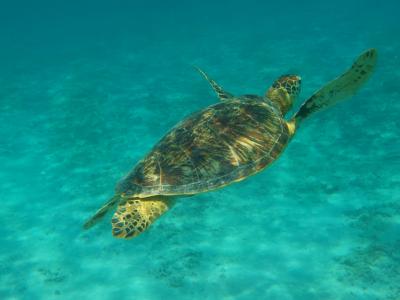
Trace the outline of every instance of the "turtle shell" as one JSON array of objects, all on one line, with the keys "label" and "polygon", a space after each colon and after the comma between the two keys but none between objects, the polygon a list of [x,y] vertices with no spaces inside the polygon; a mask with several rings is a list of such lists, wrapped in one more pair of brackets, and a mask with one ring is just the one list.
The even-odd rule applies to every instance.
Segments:
[{"label": "turtle shell", "polygon": [[290,135],[286,122],[269,100],[262,101],[249,99],[243,100],[236,99],[218,103],[191,115],[177,125],[162,138],[153,148],[117,186],[117,192],[138,197],[147,197],[157,195],[177,195],[194,194],[219,188],[233,182],[239,181],[263,169],[277,158],[289,141]]}]

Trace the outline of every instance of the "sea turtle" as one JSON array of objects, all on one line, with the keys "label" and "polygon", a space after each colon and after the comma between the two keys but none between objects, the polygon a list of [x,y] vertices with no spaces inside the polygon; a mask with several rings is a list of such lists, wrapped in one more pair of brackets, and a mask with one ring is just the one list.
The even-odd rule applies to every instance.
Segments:
[{"label": "sea turtle", "polygon": [[284,116],[291,108],[300,91],[301,78],[296,75],[285,75],[278,78],[267,91],[264,96],[250,95],[236,96],[224,90],[202,70],[197,69],[209,82],[221,101],[189,116],[171,129],[116,187],[115,196],[100,208],[84,225],[86,229],[98,222],[110,209],[119,205],[112,219],[112,234],[118,238],[132,238],[146,230],[155,220],[172,206],[176,198],[211,191],[242,180],[261,171],[277,159],[286,147],[305,118],[314,112],[328,107],[354,94],[367,80],[373,72],[378,54],[375,49],[369,49],[360,55],[349,70],[320,89],[301,105],[300,109],[287,121]]}]

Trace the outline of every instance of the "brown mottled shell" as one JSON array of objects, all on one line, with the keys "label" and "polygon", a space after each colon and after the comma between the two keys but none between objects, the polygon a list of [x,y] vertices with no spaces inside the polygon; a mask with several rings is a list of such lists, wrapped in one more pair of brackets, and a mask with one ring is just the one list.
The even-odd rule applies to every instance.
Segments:
[{"label": "brown mottled shell", "polygon": [[275,107],[269,102],[249,99],[243,100],[236,99],[219,103],[193,114],[177,125],[158,142],[150,152],[117,186],[117,192],[140,197],[147,197],[155,195],[175,195],[194,194],[215,189],[233,182],[239,181],[261,170],[276,159],[283,150],[290,139],[290,135],[285,121],[281,117]]}]

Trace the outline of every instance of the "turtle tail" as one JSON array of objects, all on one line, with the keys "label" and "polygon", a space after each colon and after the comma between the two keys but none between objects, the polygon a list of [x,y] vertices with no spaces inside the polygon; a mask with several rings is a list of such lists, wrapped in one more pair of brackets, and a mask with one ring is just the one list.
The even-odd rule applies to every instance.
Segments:
[{"label": "turtle tail", "polygon": [[100,221],[107,213],[110,210],[119,202],[121,198],[120,195],[116,195],[113,197],[100,208],[93,216],[84,223],[83,227],[84,229],[88,229],[90,228]]},{"label": "turtle tail", "polygon": [[302,104],[298,112],[296,113],[291,121],[297,127],[303,120],[314,112],[322,110],[354,95],[366,82],[372,75],[376,65],[377,57],[377,53],[376,49],[369,49],[364,52],[358,57],[349,70],[345,72],[340,76],[327,84],[315,93],[307,100]]},{"label": "turtle tail", "polygon": [[164,213],[173,205],[174,201],[171,197],[159,196],[152,197],[143,199],[137,198],[130,199],[125,202],[119,204],[118,208],[112,219],[112,233],[114,237],[127,239],[135,237],[144,231],[159,217]]}]

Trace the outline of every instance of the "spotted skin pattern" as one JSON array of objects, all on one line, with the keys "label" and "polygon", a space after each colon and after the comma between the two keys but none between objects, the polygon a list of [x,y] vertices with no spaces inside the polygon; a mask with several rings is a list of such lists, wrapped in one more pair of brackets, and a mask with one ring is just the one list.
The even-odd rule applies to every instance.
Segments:
[{"label": "spotted skin pattern", "polygon": [[173,200],[162,196],[158,196],[156,197],[152,197],[145,200],[137,199],[130,199],[119,204],[119,205],[111,221],[112,225],[112,233],[114,237],[119,238],[126,238],[126,239],[135,237],[144,231],[161,215],[166,212],[173,203]]},{"label": "spotted skin pattern", "polygon": [[277,103],[283,116],[289,111],[300,92],[301,88],[301,78],[296,75],[283,75],[274,81],[273,85],[269,88],[266,94],[266,97],[275,103]]},{"label": "spotted skin pattern", "polygon": [[297,96],[300,92],[301,79],[299,76],[295,75],[284,75],[279,78],[273,83],[272,88],[277,89],[281,89],[281,88],[285,89],[288,93],[290,95],[293,97],[297,97]]}]

